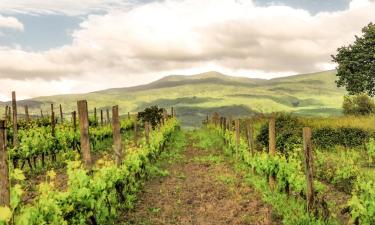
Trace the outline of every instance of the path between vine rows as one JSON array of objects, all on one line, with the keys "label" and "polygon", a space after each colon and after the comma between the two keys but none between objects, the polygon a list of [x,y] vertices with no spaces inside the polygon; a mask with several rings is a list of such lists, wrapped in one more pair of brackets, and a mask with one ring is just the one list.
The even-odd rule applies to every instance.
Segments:
[{"label": "path between vine rows", "polygon": [[169,175],[165,177],[156,177],[146,182],[142,192],[139,193],[137,202],[134,209],[129,211],[120,219],[122,224],[131,225],[159,225],[163,224],[168,225],[172,224],[177,225],[225,225],[229,224],[233,225],[246,224],[282,224],[274,218],[271,207],[262,202],[260,194],[247,185],[243,183],[243,179],[236,173],[232,167],[218,151],[212,150],[202,150],[194,148],[191,139],[183,154],[182,159],[170,164],[165,165],[164,169],[168,170]]}]

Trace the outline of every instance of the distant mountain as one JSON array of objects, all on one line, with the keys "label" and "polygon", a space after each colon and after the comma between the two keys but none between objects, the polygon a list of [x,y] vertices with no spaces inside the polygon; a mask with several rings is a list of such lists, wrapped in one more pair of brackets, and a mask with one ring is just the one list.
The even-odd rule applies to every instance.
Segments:
[{"label": "distant mountain", "polygon": [[335,86],[335,70],[317,73],[298,75],[268,80],[229,76],[216,72],[209,72],[190,76],[174,75],[165,77],[149,84],[125,88],[116,88],[84,94],[76,94],[41,97],[20,101],[20,105],[29,105],[32,112],[39,113],[40,106],[45,112],[49,112],[49,103],[62,104],[65,113],[76,109],[76,100],[87,99],[90,109],[96,107],[102,110],[118,103],[122,113],[142,111],[146,106],[157,105],[168,109],[173,106],[177,109],[177,113],[185,126],[199,126],[201,121],[206,115],[217,111],[221,114],[228,116],[245,116],[255,112],[287,111],[309,116],[327,116],[340,114],[343,97],[346,91]]}]

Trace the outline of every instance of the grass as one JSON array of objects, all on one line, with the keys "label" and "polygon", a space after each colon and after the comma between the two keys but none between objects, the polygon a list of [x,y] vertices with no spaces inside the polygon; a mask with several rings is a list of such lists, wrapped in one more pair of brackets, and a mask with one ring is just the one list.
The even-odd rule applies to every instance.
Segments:
[{"label": "grass", "polygon": [[[254,79],[225,76],[215,72],[211,72],[194,76],[173,76],[164,78],[151,84],[130,88],[124,88],[112,89],[84,94],[63,95],[40,97],[20,102],[22,107],[25,103],[30,105],[30,114],[39,115],[41,106],[45,114],[49,114],[51,102],[55,103],[56,109],[60,103],[69,118],[71,111],[76,110],[76,100],[87,99],[91,114],[94,108],[105,109],[118,104],[123,115],[128,112],[137,112],[148,106],[157,105],[170,109],[173,105],[177,110],[177,114],[185,127],[198,127],[206,115],[216,111],[226,116],[231,115],[235,117],[248,115],[255,111],[260,112],[284,111],[293,112],[300,115],[319,116],[328,116],[340,114],[340,110],[345,90],[336,88],[335,81],[335,71],[329,71],[318,73],[301,75],[269,80]],[[17,110],[22,114],[24,108]],[[5,110],[0,107],[0,114]]]}]

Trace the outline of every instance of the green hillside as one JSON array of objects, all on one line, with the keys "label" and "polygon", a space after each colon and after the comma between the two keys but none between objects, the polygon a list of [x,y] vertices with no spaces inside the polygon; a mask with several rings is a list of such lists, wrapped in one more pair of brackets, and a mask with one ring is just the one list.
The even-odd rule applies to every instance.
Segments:
[{"label": "green hillside", "polygon": [[[105,108],[118,104],[123,114],[129,112],[136,112],[152,105],[169,108],[173,105],[177,110],[177,114],[186,126],[198,126],[207,113],[216,111],[227,116],[241,116],[248,115],[253,112],[291,111],[300,114],[312,116],[327,116],[341,113],[341,106],[345,90],[337,88],[335,84],[335,70],[317,73],[292,76],[268,80],[228,76],[215,72],[211,72],[190,76],[169,76],[152,83],[135,87],[110,89],[91,93],[42,97],[21,101],[20,105],[27,104],[31,105],[30,112],[39,114],[39,108],[48,113],[51,102],[62,105],[65,112],[69,112],[76,109],[76,100],[87,99],[90,108]],[[23,109],[18,109],[21,114]]]}]

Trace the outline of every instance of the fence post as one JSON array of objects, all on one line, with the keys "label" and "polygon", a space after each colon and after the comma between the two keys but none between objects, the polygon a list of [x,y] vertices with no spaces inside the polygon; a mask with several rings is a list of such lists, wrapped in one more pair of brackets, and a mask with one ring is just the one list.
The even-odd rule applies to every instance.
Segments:
[{"label": "fence post", "polygon": [[42,120],[44,118],[43,111],[44,110],[40,109],[40,113]]},{"label": "fence post", "polygon": [[119,167],[121,165],[122,155],[122,146],[120,130],[119,111],[117,105],[112,107],[112,118],[113,124],[113,142],[114,150],[116,158],[116,165]]},{"label": "fence post", "polygon": [[[13,147],[17,149],[19,142],[18,141],[18,137],[17,112],[16,91],[12,91],[12,108],[13,116],[12,120],[13,124]],[[18,166],[18,158],[14,158],[13,163],[14,163],[14,167],[17,168]],[[19,150],[15,150],[17,151]]]},{"label": "fence post", "polygon": [[73,128],[75,132],[77,128],[76,119],[76,111],[74,111],[72,112],[72,116]]},{"label": "fence post", "polygon": [[236,142],[236,153],[239,149],[240,141],[240,123],[239,119],[236,119],[235,122],[235,126]]},{"label": "fence post", "polygon": [[25,112],[25,116],[26,124],[28,125],[30,121],[30,119],[28,109],[28,105],[26,105],[24,106]]},{"label": "fence post", "polygon": [[8,112],[8,107],[6,104],[5,109],[4,118],[5,122],[7,120]]},{"label": "fence post", "polygon": [[249,149],[252,156],[253,156],[255,151],[254,136],[254,129],[253,124],[251,120],[247,120],[246,131],[247,129],[247,137]]},{"label": "fence post", "polygon": [[128,119],[130,119],[130,112],[128,112]]},{"label": "fence post", "polygon": [[101,123],[100,123],[102,127],[104,124],[103,111],[101,108],[100,113],[100,119]]},{"label": "fence post", "polygon": [[63,114],[62,105],[61,104],[59,105],[60,113],[61,124],[63,124]]},{"label": "fence post", "polygon": [[97,122],[97,110],[95,106],[94,111],[94,119],[95,123],[94,123],[96,126]]},{"label": "fence post", "polygon": [[138,128],[137,119],[134,120],[134,126],[133,124],[134,130],[134,143],[137,148],[138,144]]},{"label": "fence post", "polygon": [[[276,124],[275,114],[273,113],[270,118],[269,121],[269,155],[271,156],[275,156],[276,154],[276,132],[275,128]],[[275,186],[276,179],[275,174],[270,174],[269,177],[269,185],[271,190],[274,190]]]},{"label": "fence post", "polygon": [[85,100],[81,100],[77,102],[80,132],[81,148],[84,165],[87,170],[91,171],[91,166],[92,166],[90,149],[89,134],[89,127],[88,112],[87,101]]},{"label": "fence post", "polygon": [[171,107],[171,116],[173,119],[174,115],[174,109],[175,108]]},{"label": "fence post", "polygon": [[311,138],[312,137],[312,133],[311,128],[307,127],[303,127],[303,140],[304,146],[305,164],[305,168],[307,183],[307,191],[306,195],[307,199],[307,209],[309,213],[312,213],[314,206],[315,201],[314,200],[314,191],[313,178],[314,174],[313,159],[313,150]]},{"label": "fence post", "polygon": [[10,192],[9,177],[8,160],[8,156],[6,142],[6,131],[5,133],[6,128],[6,124],[5,120],[0,120],[0,177],[1,175],[0,180],[1,180],[0,185],[0,206],[3,206],[10,207]]},{"label": "fence post", "polygon": [[106,111],[107,123],[108,124],[110,124],[110,119],[109,110],[107,107]]}]

